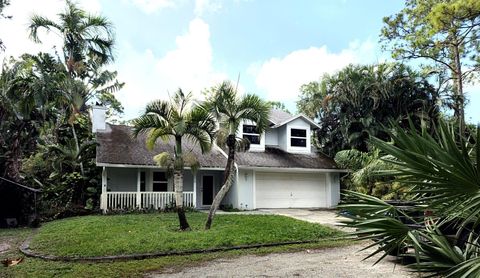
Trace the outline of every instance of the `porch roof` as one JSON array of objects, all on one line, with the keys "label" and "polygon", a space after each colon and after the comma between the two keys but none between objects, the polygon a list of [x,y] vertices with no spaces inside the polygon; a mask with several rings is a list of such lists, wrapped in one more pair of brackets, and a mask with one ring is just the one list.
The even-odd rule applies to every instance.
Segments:
[{"label": "porch roof", "polygon": [[[174,144],[173,140],[166,142],[159,140],[153,150],[148,150],[146,146],[146,137],[143,133],[134,139],[131,127],[124,125],[117,125],[107,124],[107,131],[97,133],[97,151],[96,155],[97,163],[127,165],[152,166],[156,165],[153,157],[158,154],[164,152],[173,153],[174,148]],[[218,149],[214,148],[206,154],[202,154],[200,148],[197,144],[193,144],[190,140],[184,140],[182,145],[184,153],[191,152],[198,160],[202,168],[224,168],[226,164],[226,158]]]}]

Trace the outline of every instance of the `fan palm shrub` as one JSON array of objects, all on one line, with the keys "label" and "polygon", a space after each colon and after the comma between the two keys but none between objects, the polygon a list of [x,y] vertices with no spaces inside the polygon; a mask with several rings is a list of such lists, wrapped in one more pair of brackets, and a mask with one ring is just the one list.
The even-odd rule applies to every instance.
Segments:
[{"label": "fan palm shrub", "polygon": [[[420,132],[412,128],[405,130],[396,126],[390,134],[392,143],[373,138],[371,144],[390,156],[382,159],[391,165],[391,169],[378,171],[376,175],[392,177],[411,192],[416,205],[409,207],[410,211],[389,204],[373,196],[349,191],[345,193],[346,202],[339,207],[348,212],[349,219],[343,223],[356,229],[355,235],[364,239],[373,239],[373,243],[366,248],[378,247],[370,256],[384,252],[379,261],[387,254],[409,250],[414,251],[405,255],[415,257],[415,263],[410,265],[414,270],[452,277],[480,277],[479,235],[480,197],[480,178],[478,168],[480,161],[480,134],[478,126],[469,137],[460,136],[453,125],[440,121],[433,136],[424,131]],[[426,215],[417,219],[414,212]]]},{"label": "fan palm shrub", "polygon": [[351,172],[342,177],[342,180],[348,189],[354,191],[359,192],[378,197],[384,200],[400,200],[408,198],[408,191],[403,187],[394,179],[390,177],[382,177],[375,174],[379,170],[391,169],[392,165],[384,161],[384,159],[390,157],[384,154],[378,149],[373,149],[367,153],[354,149],[338,151],[334,159],[338,166],[345,169],[349,169]]}]

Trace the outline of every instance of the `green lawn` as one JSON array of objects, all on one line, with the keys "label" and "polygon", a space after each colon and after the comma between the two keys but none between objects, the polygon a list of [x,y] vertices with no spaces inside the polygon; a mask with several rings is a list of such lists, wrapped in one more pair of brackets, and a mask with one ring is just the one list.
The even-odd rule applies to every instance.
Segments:
[{"label": "green lawn", "polygon": [[[230,244],[243,244],[308,239],[320,239],[341,235],[339,231],[322,226],[279,216],[245,215],[218,215],[211,230],[206,232],[202,229],[206,214],[200,213],[189,213],[188,218],[194,230],[189,232],[177,232],[177,219],[175,214],[147,214],[104,216],[92,216],[72,218],[45,223],[35,237],[34,251],[49,252],[56,254],[83,255],[146,252],[169,250],[176,246],[187,249],[203,247],[226,246]],[[327,240],[316,243],[271,247],[179,256],[171,256],[142,260],[96,263],[71,263],[47,261],[27,257],[20,265],[7,268],[0,266],[0,277],[142,277],[146,272],[159,271],[166,268],[180,268],[197,265],[210,260],[230,258],[248,254],[261,255],[277,252],[289,252],[347,245],[353,242],[346,240]],[[7,241],[13,245],[12,251],[0,255],[0,259],[22,256],[16,248],[33,231],[29,229],[0,230],[0,242]]]},{"label": "green lawn", "polygon": [[264,215],[218,215],[211,230],[207,231],[203,230],[203,225],[206,219],[206,213],[188,213],[187,216],[193,231],[183,232],[178,232],[178,220],[176,214],[170,213],[161,214],[134,214],[126,215],[77,217],[45,223],[34,237],[30,246],[33,251],[46,254],[61,255],[90,256],[142,253],[182,250],[203,249],[250,244],[269,243],[303,240],[313,240],[333,237],[341,235],[340,231],[324,226],[305,222],[282,216]]}]

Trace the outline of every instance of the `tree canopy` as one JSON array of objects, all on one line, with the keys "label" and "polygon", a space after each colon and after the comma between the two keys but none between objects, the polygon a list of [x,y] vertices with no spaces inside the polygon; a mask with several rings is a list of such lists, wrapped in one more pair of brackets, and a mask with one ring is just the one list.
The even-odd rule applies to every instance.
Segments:
[{"label": "tree canopy", "polygon": [[318,147],[326,154],[333,156],[340,150],[353,148],[363,151],[368,151],[367,141],[372,136],[388,139],[383,127],[389,125],[391,121],[407,123],[410,116],[418,125],[425,124],[430,125],[438,116],[439,111],[438,102],[438,93],[428,81],[410,68],[400,64],[379,64],[377,65],[351,65],[333,75],[326,75],[318,82],[312,82],[301,87],[301,95],[297,105],[298,111],[317,119],[320,128],[317,132],[317,139]]},{"label": "tree canopy", "polygon": [[448,76],[440,79],[440,85],[454,86],[450,95],[453,103],[452,107],[457,118],[462,133],[465,125],[464,112],[465,101],[464,96],[464,85],[469,83],[478,73],[480,69],[480,42],[479,38],[480,32],[480,1],[474,0],[406,0],[405,8],[398,13],[389,17],[384,18],[385,25],[382,30],[382,38],[384,49],[391,50],[394,58],[401,59],[421,59],[428,62],[425,66],[429,71],[437,73],[439,77]]}]

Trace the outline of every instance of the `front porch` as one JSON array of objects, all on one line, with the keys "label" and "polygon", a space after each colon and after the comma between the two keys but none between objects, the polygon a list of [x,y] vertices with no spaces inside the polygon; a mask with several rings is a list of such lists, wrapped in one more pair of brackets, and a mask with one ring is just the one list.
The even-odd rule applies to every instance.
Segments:
[{"label": "front porch", "polygon": [[[142,168],[120,167],[103,167],[102,176],[102,190],[100,207],[105,212],[115,210],[148,209],[164,209],[175,202],[175,195],[173,183],[173,178],[167,176],[165,170],[157,167]],[[184,181],[183,204],[186,207],[205,209],[209,208],[215,195],[221,187],[221,183],[223,179],[223,169],[200,169],[195,175],[189,170],[184,170]]]}]

